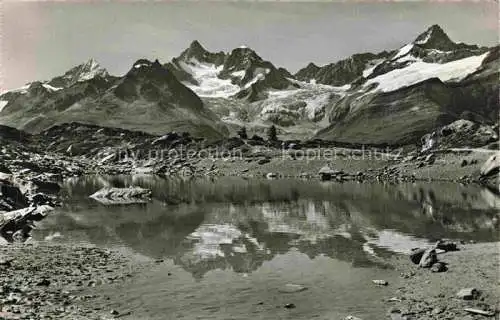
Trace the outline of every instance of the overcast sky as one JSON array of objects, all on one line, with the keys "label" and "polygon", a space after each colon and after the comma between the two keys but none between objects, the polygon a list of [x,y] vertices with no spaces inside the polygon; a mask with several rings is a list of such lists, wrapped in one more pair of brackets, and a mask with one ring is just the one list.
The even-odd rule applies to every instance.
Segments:
[{"label": "overcast sky", "polygon": [[1,86],[3,90],[18,87],[29,81],[49,79],[93,57],[112,74],[120,75],[126,72],[137,59],[145,57],[166,62],[186,48],[196,38],[210,51],[228,50],[241,45],[250,46],[265,59],[272,61],[277,67],[283,66],[293,72],[311,62],[321,65],[344,58],[354,53],[397,48],[412,40],[432,24],[440,24],[453,41],[492,46],[498,43],[498,3],[483,0],[478,2],[423,2],[375,3],[371,1],[363,3],[339,2],[203,2],[90,2],[3,2],[1,40]]}]

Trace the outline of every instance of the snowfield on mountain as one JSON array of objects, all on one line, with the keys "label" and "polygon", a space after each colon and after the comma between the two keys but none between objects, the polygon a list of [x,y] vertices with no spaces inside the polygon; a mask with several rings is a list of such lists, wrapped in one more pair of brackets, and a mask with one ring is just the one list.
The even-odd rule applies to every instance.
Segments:
[{"label": "snowfield on mountain", "polygon": [[[374,83],[378,84],[376,89],[385,92],[394,91],[423,81],[432,78],[438,78],[444,82],[458,82],[466,77],[470,74],[478,70],[488,53],[477,56],[474,56],[442,64],[434,63],[427,63],[417,58],[413,58],[412,63],[401,69],[397,69],[370,79],[363,85],[366,87]],[[401,55],[402,58],[407,58],[406,61],[412,59],[405,55]]]}]

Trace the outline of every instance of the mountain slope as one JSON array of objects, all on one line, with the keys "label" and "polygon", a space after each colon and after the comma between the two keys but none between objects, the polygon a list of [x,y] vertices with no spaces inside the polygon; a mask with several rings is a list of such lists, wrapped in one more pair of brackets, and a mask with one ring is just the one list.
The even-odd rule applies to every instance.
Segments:
[{"label": "mountain slope", "polygon": [[385,51],[377,54],[369,53],[355,54],[348,58],[343,60],[320,67],[319,67],[312,63],[300,70],[295,75],[296,79],[309,82],[311,81],[322,84],[336,86],[342,86],[348,84],[365,75],[372,68],[389,56],[390,52]]},{"label": "mountain slope", "polygon": [[488,48],[453,42],[440,26],[433,25],[413,40],[397,49],[376,53],[361,53],[324,66],[309,64],[294,75],[259,56],[254,50],[244,46],[225,52],[209,52],[196,40],[177,57],[163,66],[156,61],[138,60],[124,77],[112,77],[93,60],[71,69],[62,76],[43,82],[36,82],[0,95],[0,123],[35,132],[60,123],[75,121],[105,126],[112,126],[158,134],[173,130],[190,132],[194,136],[217,138],[228,133],[228,127],[235,130],[244,125],[253,133],[263,133],[272,124],[278,126],[278,133],[300,139],[314,137],[352,143],[395,144],[415,143],[421,136],[456,120],[463,119],[487,125],[498,123],[498,97],[499,57],[498,48]]},{"label": "mountain slope", "polygon": [[82,82],[93,79],[98,76],[106,80],[110,76],[106,70],[98,64],[97,60],[91,59],[85,63],[75,67],[67,71],[64,75],[54,78],[48,82],[49,85],[56,88],[61,88],[68,87],[78,82]]},{"label": "mountain slope", "polygon": [[[443,54],[440,63],[431,63],[414,56],[411,49],[401,48],[397,54],[381,64],[365,82],[354,86],[354,90],[331,108],[330,119],[331,125],[317,134],[319,138],[358,143],[374,143],[403,144],[416,142],[424,134],[456,120],[465,118],[487,124],[491,124],[497,121],[499,107],[497,95],[498,89],[498,48],[494,48],[484,53],[484,49],[479,49],[475,46],[469,46],[470,52],[457,55],[460,59],[449,61],[451,52]],[[441,48],[450,46],[449,41],[437,42]],[[462,52],[467,45],[459,44],[457,49]],[[416,39],[432,39],[432,37],[420,37]],[[385,73],[380,70],[385,67]],[[437,30],[432,26],[430,30]]]},{"label": "mountain slope", "polygon": [[76,81],[68,87],[50,91],[43,83],[33,83],[22,93],[8,93],[0,96],[0,100],[8,101],[0,113],[0,123],[12,125],[30,132],[38,132],[57,124],[73,122],[74,121],[105,126],[144,131],[149,133],[160,134],[170,131],[190,132],[194,136],[210,138],[219,138],[228,131],[211,111],[206,109],[198,96],[176,79],[174,75],[157,61],[153,62],[142,59],[135,63],[127,74],[119,78],[107,79],[98,74],[87,80]]}]

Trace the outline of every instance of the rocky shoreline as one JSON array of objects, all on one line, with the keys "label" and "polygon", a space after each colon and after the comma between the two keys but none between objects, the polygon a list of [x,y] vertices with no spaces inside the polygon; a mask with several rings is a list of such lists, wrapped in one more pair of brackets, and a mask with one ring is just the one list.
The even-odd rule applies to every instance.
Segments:
[{"label": "rocky shoreline", "polygon": [[[500,295],[498,271],[499,265],[499,243],[485,243],[481,244],[458,244],[458,251],[441,252],[437,257],[446,264],[446,271],[439,272],[426,268],[410,267],[406,256],[396,256],[395,261],[396,269],[404,280],[402,285],[395,289],[395,297],[386,302],[391,306],[388,310],[388,315],[393,319],[420,319],[425,320],[436,319],[461,319],[465,320],[480,319],[498,319],[500,308],[498,301]],[[483,311],[482,315],[479,311]]]},{"label": "rocky shoreline", "polygon": [[[45,243],[0,246],[0,319],[104,319],[97,311],[85,306],[85,302],[101,298],[94,294],[88,294],[89,289],[106,284],[115,284],[125,281],[133,275],[134,269],[131,259],[117,252],[93,247],[54,245]],[[110,309],[108,313],[113,319]]]}]

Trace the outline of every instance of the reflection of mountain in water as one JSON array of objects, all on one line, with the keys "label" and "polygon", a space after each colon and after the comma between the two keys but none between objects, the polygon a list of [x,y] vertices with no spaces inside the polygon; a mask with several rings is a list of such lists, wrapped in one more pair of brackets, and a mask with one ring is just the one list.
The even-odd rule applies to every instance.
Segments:
[{"label": "reflection of mountain in water", "polygon": [[[392,251],[405,251],[417,244],[444,237],[489,241],[498,239],[494,219],[498,211],[498,198],[483,189],[453,185],[322,184],[312,181],[280,180],[271,181],[232,179],[190,181],[182,180],[140,179],[127,177],[123,179],[111,179],[97,178],[74,182],[66,188],[68,200],[61,212],[44,220],[36,236],[40,237],[58,231],[69,241],[82,241],[100,245],[123,245],[150,257],[168,257],[198,278],[210,270],[225,269],[241,273],[248,273],[258,269],[264,262],[295,248],[312,259],[320,255],[350,262],[355,266],[383,265],[379,256]],[[153,189],[154,201],[147,205],[105,207],[86,197],[104,184],[115,186],[137,185]]]}]

